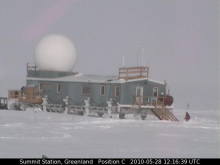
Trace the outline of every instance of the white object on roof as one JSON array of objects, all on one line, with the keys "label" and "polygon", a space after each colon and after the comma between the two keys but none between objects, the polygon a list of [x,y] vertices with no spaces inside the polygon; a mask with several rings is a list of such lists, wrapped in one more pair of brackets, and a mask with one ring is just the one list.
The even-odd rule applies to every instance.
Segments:
[{"label": "white object on roof", "polygon": [[56,71],[71,72],[74,67],[77,60],[77,55],[75,47],[73,43],[70,39],[65,36],[57,34],[53,34],[45,37],[37,44],[35,51],[35,57],[34,55],[35,63],[36,65],[39,70],[52,71]]}]

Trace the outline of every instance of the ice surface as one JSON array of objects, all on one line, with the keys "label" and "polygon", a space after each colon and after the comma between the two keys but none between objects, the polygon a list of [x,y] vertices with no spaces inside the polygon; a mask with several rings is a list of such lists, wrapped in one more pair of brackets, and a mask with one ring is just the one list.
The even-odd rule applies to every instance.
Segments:
[{"label": "ice surface", "polygon": [[0,158],[40,158],[43,154],[51,158],[159,158],[209,158],[215,158],[220,156],[219,151],[219,110],[188,110],[192,120],[186,122],[184,119],[186,110],[175,110],[174,113],[181,122],[160,121],[149,115],[146,121],[143,121],[139,118],[135,118],[130,114],[124,120],[118,119],[118,116],[113,116],[113,118],[108,118],[88,117],[65,114],[34,111],[30,110],[24,111],[0,110]]}]

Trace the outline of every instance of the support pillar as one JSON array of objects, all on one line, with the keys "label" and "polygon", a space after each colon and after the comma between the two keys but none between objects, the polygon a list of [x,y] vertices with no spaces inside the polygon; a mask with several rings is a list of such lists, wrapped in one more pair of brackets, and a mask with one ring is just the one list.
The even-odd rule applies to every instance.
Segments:
[{"label": "support pillar", "polygon": [[85,107],[85,116],[88,116],[89,115],[90,103],[90,98],[88,96],[87,100],[84,100],[85,104],[84,109]]},{"label": "support pillar", "polygon": [[43,111],[46,111],[48,103],[48,96],[46,94],[45,97],[42,98],[43,102],[42,104],[43,106]]},{"label": "support pillar", "polygon": [[111,97],[109,102],[108,100],[107,102],[108,106],[107,107],[108,116],[111,117],[111,112],[112,104],[113,102]]},{"label": "support pillar", "polygon": [[64,111],[66,112],[64,113],[69,113],[69,97],[67,95],[65,99],[63,99],[65,107]]}]

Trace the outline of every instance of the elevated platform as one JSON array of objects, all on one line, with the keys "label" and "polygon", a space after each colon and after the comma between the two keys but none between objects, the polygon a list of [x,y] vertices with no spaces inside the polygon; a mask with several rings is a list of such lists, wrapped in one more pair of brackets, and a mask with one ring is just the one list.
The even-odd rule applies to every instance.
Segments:
[{"label": "elevated platform", "polygon": [[37,91],[33,88],[35,87],[25,87],[21,90],[9,90],[8,93],[8,97],[9,101],[11,99],[18,99],[20,102],[34,104],[40,104],[44,101],[42,99],[43,95],[42,91]]},{"label": "elevated platform", "polygon": [[126,81],[135,79],[148,78],[149,76],[149,67],[128,67],[126,68],[119,68],[119,79],[124,79]]}]

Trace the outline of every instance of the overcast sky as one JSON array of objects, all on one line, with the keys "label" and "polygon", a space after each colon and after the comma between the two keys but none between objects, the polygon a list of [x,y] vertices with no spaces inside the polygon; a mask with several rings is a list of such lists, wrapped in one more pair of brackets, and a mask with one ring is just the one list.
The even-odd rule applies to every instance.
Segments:
[{"label": "overcast sky", "polygon": [[[150,69],[149,78],[161,81],[166,80],[170,89],[170,94],[174,96],[175,104],[175,108],[185,108],[188,102],[191,109],[217,109],[219,106],[219,0],[70,0],[4,0],[0,0],[0,96],[7,96],[8,89],[19,89],[25,84],[26,78],[26,66],[27,62],[34,62],[34,53],[35,47],[39,40],[47,34],[58,33],[63,34],[70,38],[74,43],[76,47],[78,56],[78,61],[73,71],[80,72],[85,74],[106,75],[118,75],[118,68],[122,66],[122,62],[123,54],[125,57],[125,66],[137,66],[137,45],[140,45],[139,54],[139,65],[142,65],[141,56],[143,53],[143,60]],[[144,50],[142,54],[142,47]]]}]

